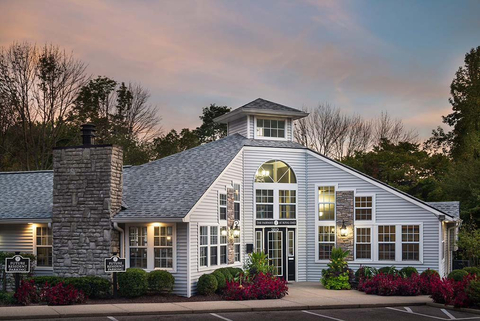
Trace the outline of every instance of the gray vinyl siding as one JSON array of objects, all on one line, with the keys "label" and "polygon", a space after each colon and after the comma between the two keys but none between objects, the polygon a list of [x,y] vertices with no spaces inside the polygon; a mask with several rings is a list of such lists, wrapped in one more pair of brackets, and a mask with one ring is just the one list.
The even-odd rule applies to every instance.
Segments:
[{"label": "gray vinyl siding", "polygon": [[252,138],[254,137],[255,127],[255,117],[252,115],[247,116],[250,117],[249,130],[248,128],[249,132],[249,137],[246,138]]},{"label": "gray vinyl siding", "polygon": [[177,253],[176,262],[176,272],[171,274],[175,277],[174,289],[173,292],[178,295],[185,296],[187,295],[188,281],[187,282],[188,260],[187,252],[188,235],[188,231],[189,223],[176,223],[176,255]]},{"label": "gray vinyl siding", "polygon": [[257,169],[265,162],[271,160],[280,160],[286,163],[292,168],[296,175],[298,192],[297,201],[297,238],[298,242],[296,256],[298,266],[297,273],[297,281],[306,281],[306,260],[307,254],[305,245],[306,235],[306,189],[306,171],[305,173],[306,163],[305,154],[303,150],[289,150],[289,151],[277,149],[251,148],[244,150],[244,160],[245,166],[244,173],[244,209],[245,213],[244,222],[244,239],[243,243],[254,243],[255,218],[254,199],[254,179]]},{"label": "gray vinyl siding", "polygon": [[[218,201],[218,193],[222,192],[226,193],[226,188],[231,187],[232,181],[241,184],[241,201],[243,204],[244,185],[242,181],[243,171],[243,152],[241,151],[232,162],[220,176],[219,178],[199,202],[191,214],[189,219],[190,223],[190,259],[191,281],[191,287],[192,295],[196,293],[196,284],[200,276],[206,273],[210,273],[223,266],[217,266],[201,268],[199,266],[199,225],[217,226],[219,224]],[[245,211],[241,205],[241,244],[245,244],[243,235],[245,228],[243,224],[243,218]],[[245,252],[244,245],[242,247],[242,257]],[[236,266],[242,266],[239,262]]]},{"label": "gray vinyl siding", "polygon": [[11,252],[18,251],[28,253],[33,253],[33,230],[32,225],[28,224],[7,224],[3,225],[0,225],[0,251]]},{"label": "gray vinyl siding", "polygon": [[247,137],[248,133],[247,132],[248,128],[247,121],[247,116],[244,117],[228,123],[228,135],[232,135],[237,133],[245,137]]},{"label": "gray vinyl siding", "polygon": [[[351,190],[355,189],[357,193],[371,193],[376,195],[376,224],[413,223],[423,223],[423,264],[410,262],[395,262],[394,264],[397,268],[401,268],[405,266],[415,266],[420,272],[428,268],[439,270],[439,222],[437,218],[433,213],[367,181],[323,161],[312,155],[307,155],[308,189],[308,209],[307,241],[307,281],[318,281],[321,276],[321,270],[327,267],[325,263],[316,263],[315,260],[316,255],[315,250],[315,208],[316,197],[315,184],[330,183],[338,183],[338,189]],[[363,263],[363,264],[379,268],[390,264],[386,264],[381,262]],[[356,270],[361,263],[349,262],[349,266]]]},{"label": "gray vinyl siding", "polygon": [[287,119],[286,122],[286,139],[290,141],[293,141],[293,136],[292,123],[292,119]]}]

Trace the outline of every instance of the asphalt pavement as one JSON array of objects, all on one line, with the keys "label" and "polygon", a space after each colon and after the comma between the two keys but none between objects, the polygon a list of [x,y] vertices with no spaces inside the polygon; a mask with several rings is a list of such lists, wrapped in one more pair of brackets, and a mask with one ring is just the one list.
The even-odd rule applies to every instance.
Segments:
[{"label": "asphalt pavement", "polygon": [[[434,320],[480,320],[480,314],[476,314],[453,310],[428,306],[409,306],[405,307],[360,308],[354,309],[333,309],[278,311],[248,312],[204,313],[180,314],[163,315],[119,316],[96,317],[88,318],[61,318],[61,320],[70,321],[132,321],[136,320],[147,321],[161,320],[178,321],[195,321],[199,320],[212,321],[241,321],[245,320],[252,321],[263,321],[267,320],[286,321],[298,320],[307,321],[315,320],[319,321],[324,320],[347,321],[408,321],[417,320],[421,321]],[[45,321],[50,321],[53,319],[42,319]]]}]

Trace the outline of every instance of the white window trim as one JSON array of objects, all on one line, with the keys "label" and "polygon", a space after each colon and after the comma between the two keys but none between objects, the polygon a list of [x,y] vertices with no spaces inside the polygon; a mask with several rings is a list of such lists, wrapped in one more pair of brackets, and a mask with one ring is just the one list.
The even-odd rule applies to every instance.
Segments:
[{"label": "white window trim", "polygon": [[[279,190],[294,190],[296,194],[296,203],[288,203],[291,205],[295,205],[295,220],[299,219],[298,218],[298,183],[254,183],[254,220],[272,220],[272,224],[276,220],[294,220],[292,219],[280,219],[280,213]],[[273,219],[264,219],[266,218],[258,219],[257,216],[257,211],[256,190],[273,190]],[[258,203],[261,204],[271,204],[269,203]]]},{"label": "white window trim", "polygon": [[[354,216],[353,214],[354,220],[354,226],[361,225],[370,225],[375,224],[376,220],[376,194],[368,193],[355,193],[354,196]],[[372,220],[356,220],[356,208],[357,210],[355,198],[358,197],[372,197]]]},{"label": "white window trim", "polygon": [[[369,225],[365,225],[363,226],[355,226],[354,231],[354,262],[364,263],[369,262],[373,262],[374,254],[374,230],[373,226]],[[370,243],[371,247],[370,254],[371,259],[357,259],[356,255],[357,249],[357,229],[359,229],[360,228],[369,228],[370,230]],[[362,244],[369,244],[367,243],[359,243]]]},{"label": "white window trim", "polygon": [[[240,205],[239,221],[242,221],[243,205],[242,207],[243,201],[243,199],[242,195],[243,189],[242,182],[238,181],[232,181],[232,187],[235,194],[235,185],[239,185],[240,187],[239,200],[237,201],[235,201],[235,195],[234,198],[234,204],[237,203],[241,204]],[[228,198],[227,200],[227,208],[228,206]],[[228,217],[228,214],[227,215]]]},{"label": "white window trim", "polygon": [[154,265],[155,264],[154,260],[154,227],[158,226],[157,223],[151,223],[145,224],[139,223],[137,224],[133,223],[131,224],[126,224],[125,229],[124,238],[125,250],[126,254],[125,255],[127,268],[131,267],[130,266],[130,248],[129,231],[130,227],[147,227],[147,268],[143,270],[145,270],[148,272],[156,270],[163,270],[168,271],[171,273],[175,273],[177,270],[177,250],[176,246],[177,242],[176,223],[159,223],[159,226],[172,226],[172,245],[173,257],[172,268],[155,268]]},{"label": "white window trim", "polygon": [[[33,252],[36,257],[37,257],[37,227],[45,227],[49,228],[49,227],[48,224],[32,224],[33,242],[33,246],[34,250]],[[50,271],[53,270],[53,264],[54,266],[53,257],[52,259],[52,265],[51,267],[45,266],[36,266],[35,269],[38,270]],[[52,236],[52,247],[52,256],[53,254],[53,234]],[[50,228],[52,230],[52,234],[53,233],[53,229],[50,226]],[[43,247],[48,247],[46,246],[40,246]]]},{"label": "white window trim", "polygon": [[[228,203],[227,192],[223,190],[219,190],[217,193],[217,209],[218,213],[217,217],[218,223],[222,225],[226,225],[227,224],[228,214],[227,209],[228,211]],[[220,209],[221,207],[225,207],[226,209],[226,219],[221,219],[220,216]],[[225,206],[221,205],[220,204],[220,195],[225,195],[227,204]]]},{"label": "white window trim", "polygon": [[[263,228],[260,230],[255,230],[255,252],[264,252],[264,230]],[[260,244],[260,249],[258,248],[257,243],[257,235],[259,232],[261,236],[260,240],[261,246]]]},{"label": "white window trim", "polygon": [[[323,183],[319,183],[315,184],[315,263],[327,263],[331,260],[323,260],[325,259],[320,260],[318,257],[319,249],[319,239],[318,230],[319,226],[329,226],[333,225],[335,229],[335,239],[334,246],[336,246],[337,239],[336,218],[337,214],[336,213],[337,209],[336,202],[336,193],[338,190],[338,183],[332,183],[327,182]],[[318,191],[319,187],[329,187],[331,186],[335,188],[335,204],[334,219],[327,221],[320,221],[318,217],[319,209],[319,196]]]},{"label": "white window trim", "polygon": [[[260,116],[255,116],[254,119],[254,131],[253,135],[254,139],[271,140],[285,141],[288,140],[287,137],[287,126],[288,126],[286,118],[264,117]],[[257,133],[257,119],[264,119],[271,120],[284,121],[285,123],[284,134],[285,134],[284,138],[278,137],[272,137],[258,136]]]},{"label": "white window trim", "polygon": [[[225,224],[199,224],[197,230],[198,239],[197,237],[198,249],[197,253],[198,257],[198,271],[215,270],[221,267],[232,266],[235,264],[228,264],[228,237],[229,239],[228,231],[227,227],[227,244],[221,244],[220,237],[221,239],[221,235],[220,228],[228,226]],[[217,265],[211,265],[210,258],[211,260],[210,252],[210,248],[216,245],[211,245],[211,227],[217,227],[218,238],[217,245]],[[208,233],[208,241],[207,245],[200,245],[200,227],[207,227]],[[200,266],[200,247],[207,247],[207,266]],[[221,245],[227,245],[227,264],[220,264],[220,251]],[[239,263],[238,261],[234,263]]]}]

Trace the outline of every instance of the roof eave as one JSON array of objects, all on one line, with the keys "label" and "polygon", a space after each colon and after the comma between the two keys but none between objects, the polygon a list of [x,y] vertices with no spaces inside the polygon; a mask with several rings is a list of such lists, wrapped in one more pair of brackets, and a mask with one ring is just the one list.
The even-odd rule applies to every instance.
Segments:
[{"label": "roof eave", "polygon": [[310,114],[309,113],[303,112],[276,110],[269,110],[253,108],[240,108],[228,113],[215,118],[213,122],[222,123],[227,123],[232,121],[243,117],[249,115],[259,115],[268,117],[289,118],[295,120],[306,117]]},{"label": "roof eave", "polygon": [[112,218],[112,222],[117,223],[153,223],[157,222],[162,223],[166,223],[183,222],[183,217],[175,217],[177,218],[169,217],[162,217],[157,217],[120,217],[118,218],[114,217]]}]

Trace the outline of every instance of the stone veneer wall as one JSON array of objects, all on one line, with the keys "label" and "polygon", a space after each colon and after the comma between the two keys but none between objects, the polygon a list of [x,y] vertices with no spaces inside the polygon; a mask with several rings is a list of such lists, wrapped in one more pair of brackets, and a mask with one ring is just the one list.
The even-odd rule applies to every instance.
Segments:
[{"label": "stone veneer wall", "polygon": [[233,225],[235,219],[234,216],[234,189],[232,188],[227,188],[227,220],[228,234],[227,241],[228,243],[227,248],[228,260],[228,264],[234,264],[235,262],[234,243],[234,239],[231,233],[230,227]]},{"label": "stone veneer wall", "polygon": [[[348,255],[347,260],[353,260],[354,256],[354,191],[336,191],[336,214],[337,242],[337,246],[341,247],[344,250],[349,250],[350,252],[349,257]],[[348,233],[346,237],[341,236],[340,230],[344,220],[347,228]]]},{"label": "stone veneer wall", "polygon": [[119,242],[119,235],[112,227],[111,218],[121,209],[122,193],[122,187],[123,151],[119,146],[90,146],[55,149],[53,153],[54,171],[52,228],[53,232],[53,270],[55,275],[68,277],[73,276],[96,275],[107,276],[104,272],[104,258],[111,256],[111,252],[118,252]]}]

